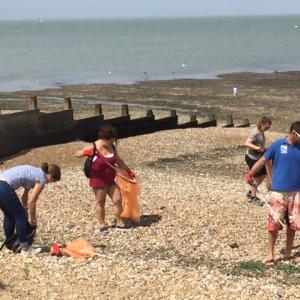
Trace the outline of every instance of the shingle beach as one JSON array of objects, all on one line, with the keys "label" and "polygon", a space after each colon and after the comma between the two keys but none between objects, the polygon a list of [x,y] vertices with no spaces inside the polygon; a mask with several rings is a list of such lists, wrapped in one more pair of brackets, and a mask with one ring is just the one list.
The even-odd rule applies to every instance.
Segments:
[{"label": "shingle beach", "polygon": [[[64,242],[81,237],[86,238],[94,245],[99,255],[96,259],[83,261],[65,257],[54,257],[45,252],[33,257],[26,257],[3,250],[0,254],[0,299],[9,299],[146,299],[296,299],[299,295],[300,272],[295,265],[278,264],[283,268],[265,268],[267,244],[266,217],[268,208],[249,204],[246,199],[247,187],[243,179],[245,170],[243,141],[249,129],[226,129],[218,127],[205,129],[187,129],[167,131],[124,139],[119,142],[118,150],[123,159],[132,167],[141,179],[142,191],[140,200],[142,211],[141,224],[127,232],[115,231],[112,227],[106,234],[95,233],[97,226],[94,211],[94,197],[82,172],[83,160],[74,158],[75,151],[83,146],[83,141],[34,149],[7,160],[0,166],[1,170],[17,164],[29,163],[37,166],[46,161],[60,164],[62,168],[62,181],[46,187],[38,203],[38,235],[35,242],[46,249],[54,242]],[[277,247],[277,258],[283,257],[279,250],[284,248],[285,232],[281,232]],[[107,201],[107,220],[112,225],[113,219],[110,201]],[[268,141],[281,137],[281,133],[267,132]],[[299,233],[295,240],[294,254],[298,255]],[[262,188],[262,195],[267,196],[266,190]]]}]

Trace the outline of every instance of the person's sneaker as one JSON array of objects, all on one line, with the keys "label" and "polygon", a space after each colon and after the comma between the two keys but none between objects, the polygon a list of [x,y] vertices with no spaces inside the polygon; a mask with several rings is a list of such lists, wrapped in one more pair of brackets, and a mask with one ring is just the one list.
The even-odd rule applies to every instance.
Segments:
[{"label": "person's sneaker", "polygon": [[100,227],[98,230],[99,233],[103,233],[108,232],[108,227],[106,226],[104,227]]},{"label": "person's sneaker", "polygon": [[251,200],[253,196],[252,195],[250,189],[246,195],[246,197],[250,200]]},{"label": "person's sneaker", "polygon": [[115,230],[120,231],[127,231],[133,228],[131,227],[133,226],[128,226],[124,225],[126,226],[117,226],[116,225]]},{"label": "person's sneaker", "polygon": [[31,247],[23,247],[21,250],[21,254],[24,255],[34,255],[39,253],[43,250],[40,248],[34,248],[30,246]]},{"label": "person's sneaker", "polygon": [[264,204],[260,198],[256,196],[254,196],[254,198],[253,196],[249,202],[256,205],[261,206],[265,205]]}]

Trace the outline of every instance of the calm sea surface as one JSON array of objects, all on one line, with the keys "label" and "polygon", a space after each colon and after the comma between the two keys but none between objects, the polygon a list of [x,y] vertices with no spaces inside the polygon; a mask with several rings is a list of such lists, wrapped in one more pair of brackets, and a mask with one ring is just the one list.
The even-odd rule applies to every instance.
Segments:
[{"label": "calm sea surface", "polygon": [[185,78],[211,78],[221,73],[245,71],[266,72],[289,70],[300,70],[300,16],[285,16],[261,17],[210,17],[167,19],[105,20],[57,21],[45,21],[0,22],[0,91],[9,91],[25,89],[41,89],[46,87],[80,83],[122,83],[126,84],[141,80]]}]

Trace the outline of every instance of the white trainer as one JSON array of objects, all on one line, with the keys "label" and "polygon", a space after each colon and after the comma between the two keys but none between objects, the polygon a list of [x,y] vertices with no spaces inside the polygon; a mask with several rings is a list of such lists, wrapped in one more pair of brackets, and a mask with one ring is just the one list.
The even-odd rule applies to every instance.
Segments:
[{"label": "white trainer", "polygon": [[21,249],[21,254],[24,255],[34,255],[39,253],[43,250],[40,248],[34,248],[30,246],[31,247],[26,247],[25,249],[25,247]]}]

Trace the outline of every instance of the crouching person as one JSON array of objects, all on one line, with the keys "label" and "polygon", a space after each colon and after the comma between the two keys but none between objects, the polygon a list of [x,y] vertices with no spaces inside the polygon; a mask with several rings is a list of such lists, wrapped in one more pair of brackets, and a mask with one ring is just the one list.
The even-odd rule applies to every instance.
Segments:
[{"label": "crouching person", "polygon": [[[36,203],[45,185],[51,182],[59,181],[61,177],[60,167],[54,164],[49,164],[45,163],[39,168],[29,165],[21,165],[6,170],[0,173],[0,209],[3,211],[4,215],[3,225],[6,241],[9,241],[15,234],[19,245],[21,253],[37,253],[41,251],[41,248],[35,249],[30,246],[34,238],[29,235],[30,231],[35,231],[37,226],[36,209]],[[15,191],[20,188],[23,188],[21,199],[19,199]]]}]

